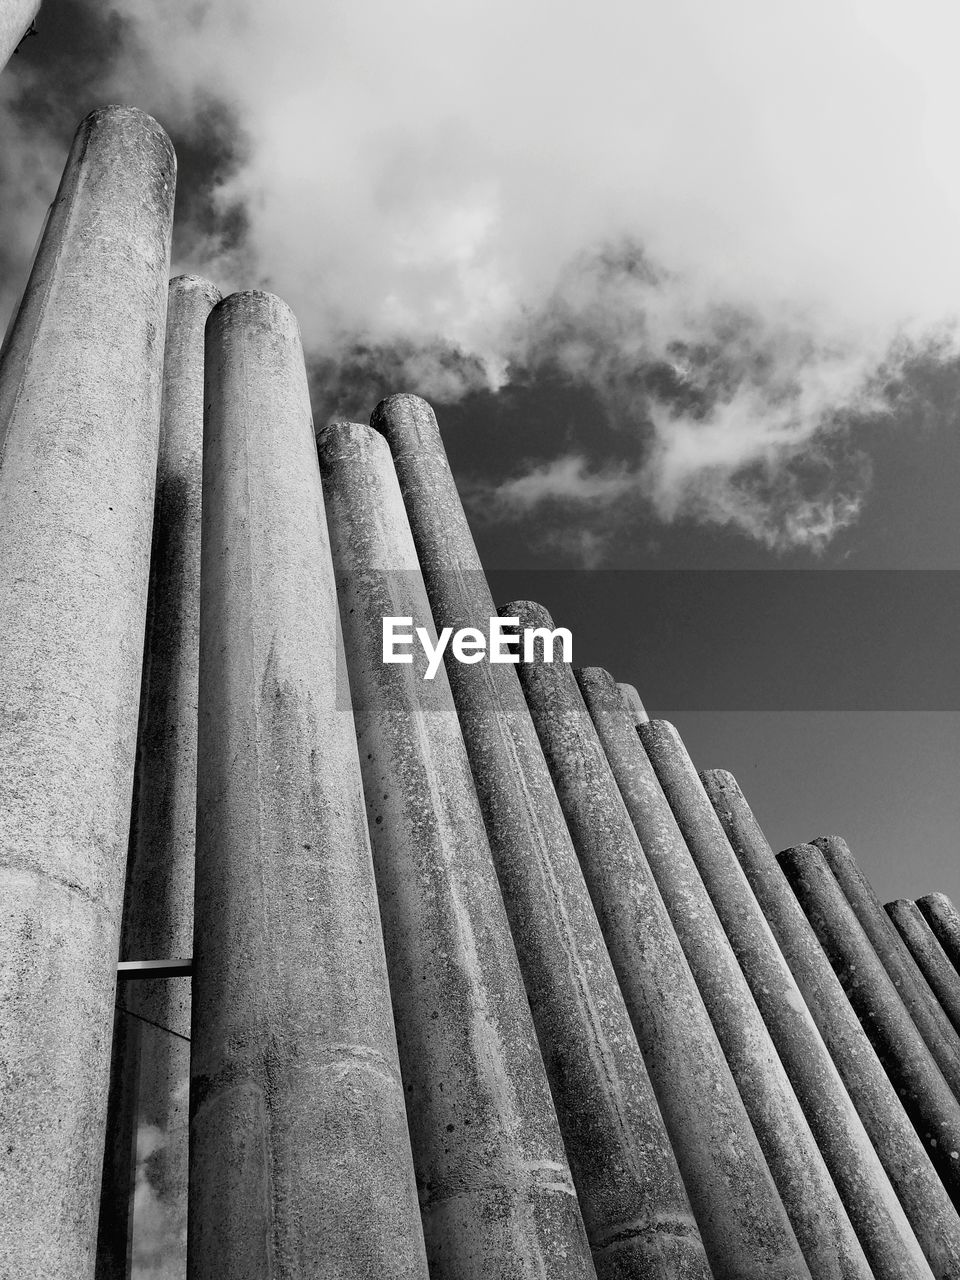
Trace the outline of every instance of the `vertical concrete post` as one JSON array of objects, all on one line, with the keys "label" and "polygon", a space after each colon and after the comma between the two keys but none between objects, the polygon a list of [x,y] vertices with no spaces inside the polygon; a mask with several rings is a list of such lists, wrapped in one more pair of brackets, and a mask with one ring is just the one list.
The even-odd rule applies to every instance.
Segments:
[{"label": "vertical concrete post", "polygon": [[812,840],[812,844],[819,848],[901,998],[955,1096],[960,1100],[960,1040],[901,937],[884,911],[878,898],[843,838],[831,835]]},{"label": "vertical concrete post", "polygon": [[[193,276],[180,276],[170,282],[164,360],[160,443],[137,758],[120,959],[165,959],[192,955],[196,797],[204,330],[207,315],[222,295],[212,283]],[[125,1279],[138,1128],[149,1125],[158,1144],[148,1168],[154,1231],[163,1238],[169,1263],[184,1270],[186,1262],[187,1157],[190,1009],[190,978],[130,982],[121,990],[115,1042],[112,1095],[105,1154],[97,1274],[99,1280]]]},{"label": "vertical concrete post", "polygon": [[885,909],[901,936],[926,981],[941,1005],[955,1031],[960,1032],[960,978],[919,908],[914,902],[900,899],[886,904]]},{"label": "vertical concrete post", "polygon": [[960,1108],[850,905],[831,872],[821,850],[811,845],[800,845],[778,854],[778,861],[797,896],[848,997],[915,1126],[955,1206],[960,1206]]},{"label": "vertical concrete post", "polygon": [[[655,845],[665,830],[673,855],[671,859],[661,844],[656,859],[674,904],[675,922],[720,1040],[805,1255],[814,1276],[870,1274],[863,1253],[757,1003],[717,914],[725,906],[712,900],[704,848],[715,834],[706,814],[714,814],[675,727],[663,721],[651,721],[639,727],[638,734],[676,823],[676,830],[664,821],[654,800],[656,819],[644,818],[644,828],[651,822]],[[640,831],[641,842],[646,842],[645,830]]]},{"label": "vertical concrete post", "polygon": [[[803,911],[777,863],[775,856],[733,775],[720,769],[701,773],[702,781],[726,834],[849,1093],[937,1280],[949,1280],[960,1273],[960,1221],[910,1122]],[[878,1276],[884,1264],[875,1265]],[[910,1274],[904,1262],[902,1274]]]},{"label": "vertical concrete post", "polygon": [[[571,671],[566,664],[539,660],[518,666],[519,675],[632,1018],[715,1277],[771,1277],[809,1273],[699,993]],[[554,628],[546,609],[526,601],[503,606],[502,615],[519,617],[521,628]],[[607,692],[622,714],[626,732],[639,750],[636,734],[610,677]],[[587,697],[595,684],[592,671],[580,674]]]},{"label": "vertical concrete post", "polygon": [[175,172],[172,144],[157,123],[134,108],[108,107],[89,114],[79,127],[25,293],[0,360],[0,862],[3,866],[0,921],[0,1062],[0,1250],[10,1275],[87,1280],[93,1266],[148,579],[161,394],[161,369]]},{"label": "vertical concrete post", "polygon": [[262,292],[230,295],[211,312],[206,334],[196,876],[191,1071],[191,1127],[188,1274],[194,1280],[354,1280],[372,1275],[398,1280],[422,1280],[424,1255],[352,713],[337,674],[342,658],[336,596],[300,339],[293,314],[280,300]]},{"label": "vertical concrete post", "polygon": [[337,422],[320,431],[317,438],[338,590],[408,1114],[432,1280],[484,1280],[492,1276],[562,1280],[595,1276],[452,698],[443,668],[427,683],[422,649],[410,665],[387,665],[382,658],[384,617],[407,617],[437,638],[387,440],[365,425]]},{"label": "vertical concrete post", "polygon": [[0,71],[5,66],[35,19],[40,7],[40,0],[6,0],[0,8]]},{"label": "vertical concrete post", "polygon": [[960,915],[949,898],[942,893],[934,893],[917,899],[917,904],[932,928],[941,945],[956,969],[960,974]]},{"label": "vertical concrete post", "polygon": [[[516,674],[511,665],[464,665],[452,660],[447,671],[560,1125],[599,1277],[603,1280],[669,1276],[676,1257],[690,1256],[695,1267],[699,1251],[674,1161],[623,999]],[[478,626],[485,631],[496,612],[450,469],[432,410],[418,397],[400,394],[380,403],[371,420],[390,445],[436,627]]]},{"label": "vertical concrete post", "polygon": [[786,962],[676,730],[660,721],[640,730],[650,744],[651,759],[699,871],[827,1167],[877,1280],[900,1280],[909,1275],[929,1277],[929,1271],[901,1207]]},{"label": "vertical concrete post", "polygon": [[621,698],[635,728],[649,721],[649,716],[646,711],[637,689],[633,685],[621,682],[616,684]]}]

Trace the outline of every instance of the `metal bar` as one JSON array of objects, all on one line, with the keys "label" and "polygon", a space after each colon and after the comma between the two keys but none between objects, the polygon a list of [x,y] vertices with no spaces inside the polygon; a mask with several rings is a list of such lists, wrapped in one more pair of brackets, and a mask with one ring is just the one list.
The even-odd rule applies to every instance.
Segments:
[{"label": "metal bar", "polygon": [[117,964],[117,980],[124,981],[192,976],[192,958],[175,958],[173,959],[122,961]]}]

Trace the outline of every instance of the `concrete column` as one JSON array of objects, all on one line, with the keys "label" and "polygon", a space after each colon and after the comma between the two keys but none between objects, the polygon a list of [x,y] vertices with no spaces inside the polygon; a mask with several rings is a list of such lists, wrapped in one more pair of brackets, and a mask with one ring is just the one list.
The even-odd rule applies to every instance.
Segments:
[{"label": "concrete column", "polygon": [[918,906],[914,902],[900,899],[885,905],[885,910],[897,929],[929,986],[938,1000],[955,1031],[960,1032],[960,978]]},{"label": "concrete column", "polygon": [[862,1123],[749,884],[682,742],[674,727],[659,722],[640,731],[648,737],[653,762],[683,834],[814,1137],[877,1280],[900,1280],[909,1275],[929,1277],[929,1269]]},{"label": "concrete column", "polygon": [[35,19],[40,7],[40,0],[6,0],[0,7],[0,70],[5,66]]},{"label": "concrete column", "polygon": [[[864,1255],[746,978],[716,913],[728,911],[721,893],[714,902],[710,890],[710,843],[716,839],[715,816],[675,727],[657,719],[639,727],[639,737],[675,819],[676,831],[658,814],[652,823],[655,840],[665,832],[672,857],[662,847],[653,866],[660,864],[666,893],[673,898],[675,923],[741,1093],[812,1273],[816,1276],[870,1274]],[[664,868],[671,860],[684,870]],[[814,1052],[806,1035],[803,1047]],[[639,831],[646,848],[646,831]]]},{"label": "concrete column", "polygon": [[196,879],[191,1074],[191,1128],[188,1275],[194,1280],[354,1280],[374,1275],[395,1280],[423,1280],[424,1255],[353,720],[344,683],[336,594],[297,322],[283,302],[265,293],[239,293],[225,299],[211,312],[206,333]]},{"label": "concrete column", "polygon": [[[701,779],[727,836],[819,1030],[937,1280],[949,1280],[960,1273],[960,1221],[860,1023],[734,777],[723,770],[702,772]],[[891,1250],[891,1262],[904,1251],[902,1245]],[[886,1267],[883,1262],[873,1265],[878,1277]],[[900,1262],[901,1274],[911,1274],[907,1262]],[[896,1205],[889,1210],[892,1221],[897,1222]],[[901,1229],[900,1233],[909,1244],[910,1233]]]},{"label": "concrete column", "polygon": [[[170,282],[164,359],[161,429],[138,746],[120,959],[159,959],[192,956],[196,795],[204,328],[207,316],[221,296],[216,286],[197,277],[181,276]],[[190,978],[129,982],[118,993],[118,1004],[130,1012],[118,1014],[114,1072],[125,1078],[113,1083],[104,1166],[97,1273],[98,1280],[126,1277],[138,1127],[149,1126],[158,1145],[147,1167],[153,1231],[164,1240],[169,1267],[186,1272],[187,1155],[190,1009]],[[130,1114],[117,1110],[122,1097]]]},{"label": "concrete column", "polygon": [[110,107],[91,113],[79,127],[19,311],[0,357],[0,858],[2,881],[0,1005],[0,1251],[10,1276],[87,1280],[93,1269],[119,936],[136,735],[160,413],[161,370],[175,173],[172,145],[157,123],[134,108]]},{"label": "concrete column", "polygon": [[960,1205],[960,1108],[852,909],[832,874],[821,850],[810,845],[800,845],[777,855],[780,865],[797,896],[848,997],[902,1101],[955,1206]]},{"label": "concrete column", "polygon": [[618,691],[635,728],[650,720],[637,689],[633,685],[621,682],[617,684]]},{"label": "concrete column", "polygon": [[[714,1277],[734,1278],[809,1275],[808,1270],[694,980],[569,665],[536,661],[517,669],[634,1024],[656,1094],[705,1245]],[[635,731],[610,676],[593,670],[580,673],[584,695],[596,706],[603,692],[616,707],[623,733],[633,749],[640,750]],[[503,615],[519,617],[521,627],[554,627],[545,609],[526,601],[503,606]]]},{"label": "concrete column", "polygon": [[[509,665],[464,665],[451,660],[447,671],[558,1117],[598,1274],[604,1279],[676,1276],[681,1258],[696,1264],[701,1250],[639,1048],[514,668]],[[371,421],[390,444],[436,626],[477,625],[485,631],[496,612],[463,511],[431,408],[418,397],[403,395],[383,401]]]},{"label": "concrete column", "polygon": [[941,945],[956,969],[960,972],[960,915],[949,898],[942,893],[934,893],[917,899],[917,904],[932,928]]},{"label": "concrete column", "polygon": [[383,664],[382,618],[410,617],[437,639],[387,441],[367,426],[337,421],[317,434],[340,605],[409,1122],[432,1280],[484,1280],[491,1276],[537,1278],[591,1277],[595,1274],[541,1059],[453,701],[443,669],[427,684],[422,648],[409,666]]},{"label": "concrete column", "polygon": [[960,1100],[960,1040],[912,957],[844,840],[837,836],[827,836],[811,841],[822,853],[880,960],[955,1096]]}]

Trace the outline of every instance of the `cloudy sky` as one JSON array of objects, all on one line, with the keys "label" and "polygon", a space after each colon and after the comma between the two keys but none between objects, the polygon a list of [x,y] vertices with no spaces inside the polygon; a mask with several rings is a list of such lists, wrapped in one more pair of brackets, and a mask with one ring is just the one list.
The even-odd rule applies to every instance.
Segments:
[{"label": "cloudy sky", "polygon": [[[729,4],[430,0],[325,0],[46,0],[39,24],[0,82],[1,309],[14,306],[75,125],[88,108],[113,99],[150,109],[172,133],[181,160],[174,269],[207,273],[224,288],[272,288],[297,309],[310,362],[316,417],[366,417],[382,394],[415,389],[435,402],[487,568],[505,574],[503,596],[540,595],[584,646],[575,655],[637,684],[653,712],[676,719],[700,765],[735,770],[778,846],[834,829],[848,836],[885,897],[943,889],[957,897],[959,699],[943,656],[956,630],[960,366],[960,167],[955,163],[960,15],[944,0],[729,0]],[[692,580],[666,590],[684,593],[682,640],[659,620],[650,571],[724,571],[925,571],[921,615],[937,620],[936,645],[915,624],[912,589],[887,576],[866,588],[866,613],[833,617],[836,597],[807,582],[773,631],[765,630],[781,596],[736,592],[738,627],[714,590]],[[698,665],[688,685],[679,657]]]}]

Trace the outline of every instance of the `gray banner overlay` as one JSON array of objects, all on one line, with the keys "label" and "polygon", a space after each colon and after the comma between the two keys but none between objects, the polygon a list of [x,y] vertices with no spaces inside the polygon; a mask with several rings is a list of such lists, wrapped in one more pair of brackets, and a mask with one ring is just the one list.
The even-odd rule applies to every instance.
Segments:
[{"label": "gray banner overlay", "polygon": [[[803,711],[960,711],[960,570],[816,570],[754,571],[520,570],[491,572],[487,576],[495,602],[531,598],[548,607],[556,626],[572,631],[574,666],[604,666],[618,679],[636,684],[649,711]],[[400,606],[411,597],[403,573],[382,572],[374,589],[382,596],[385,612],[410,613]],[[413,665],[400,668],[429,707],[436,683],[422,680],[427,658],[416,644]],[[485,661],[474,668],[479,679],[498,678],[510,668],[490,668]],[[379,660],[381,638],[371,637],[370,657]],[[461,624],[487,629],[488,619],[464,619]],[[430,626],[430,619],[414,618],[414,626]]]}]

